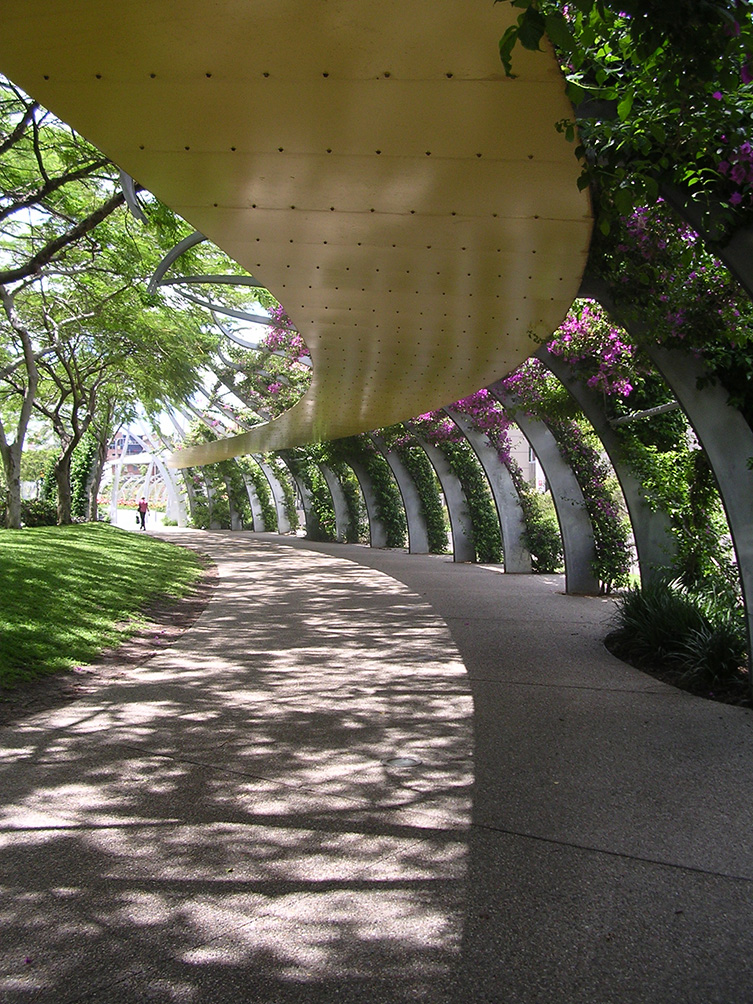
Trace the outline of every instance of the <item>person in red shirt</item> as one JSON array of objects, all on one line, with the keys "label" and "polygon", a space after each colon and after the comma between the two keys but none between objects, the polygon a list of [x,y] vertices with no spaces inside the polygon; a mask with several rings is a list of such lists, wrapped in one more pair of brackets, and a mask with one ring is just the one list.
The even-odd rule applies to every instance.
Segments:
[{"label": "person in red shirt", "polygon": [[141,530],[145,531],[146,527],[145,528],[146,515],[149,509],[147,501],[145,497],[142,497],[139,502],[137,507],[139,519],[139,525]]}]

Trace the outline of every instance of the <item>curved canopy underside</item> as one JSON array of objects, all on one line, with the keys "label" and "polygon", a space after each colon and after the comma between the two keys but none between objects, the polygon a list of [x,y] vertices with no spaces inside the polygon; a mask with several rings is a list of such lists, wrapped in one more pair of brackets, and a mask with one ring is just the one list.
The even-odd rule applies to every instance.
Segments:
[{"label": "curved canopy underside", "polygon": [[553,53],[516,52],[516,79],[504,78],[497,42],[518,11],[490,0],[169,0],[132,0],[127,6],[113,0],[5,0],[0,18],[0,70],[103,150],[112,160],[235,259],[278,298],[311,349],[313,384],[299,403],[279,419],[236,437],[178,452],[175,466],[207,463],[244,453],[351,435],[415,416],[466,395],[512,371],[558,325],[578,290],[592,229],[588,197],[575,185],[579,170],[572,148],[553,126],[571,112]]}]

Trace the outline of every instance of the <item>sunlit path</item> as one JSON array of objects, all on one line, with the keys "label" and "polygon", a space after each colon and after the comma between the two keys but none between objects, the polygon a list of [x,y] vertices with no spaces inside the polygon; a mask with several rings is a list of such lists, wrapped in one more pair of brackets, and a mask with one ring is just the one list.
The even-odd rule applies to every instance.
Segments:
[{"label": "sunlit path", "polygon": [[465,673],[446,629],[425,602],[393,579],[336,558],[219,533],[203,539],[219,564],[221,583],[211,606],[176,646],[93,697],[5,732],[2,829],[4,945],[0,997],[7,1000],[79,1001],[83,986],[100,1000],[291,1000],[338,985],[372,1000],[393,1000],[419,993],[432,1000],[449,978],[459,950],[472,760],[471,703]]},{"label": "sunlit path", "polygon": [[207,610],[174,647],[83,700],[0,732],[3,803],[0,831],[3,944],[0,989],[3,1004],[146,1001],[216,1004],[224,1002],[372,1002],[647,1004],[725,1004],[753,999],[752,944],[753,713],[679,693],[609,656],[601,641],[611,610],[610,600],[563,595],[559,576],[517,576],[444,558],[255,533],[164,531],[166,536],[200,544],[219,564],[220,584]]}]

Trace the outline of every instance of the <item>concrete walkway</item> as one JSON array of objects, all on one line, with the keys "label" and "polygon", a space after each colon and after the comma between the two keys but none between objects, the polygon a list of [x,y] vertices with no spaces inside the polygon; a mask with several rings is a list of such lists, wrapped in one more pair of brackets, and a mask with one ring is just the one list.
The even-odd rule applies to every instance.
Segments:
[{"label": "concrete walkway", "polygon": [[219,564],[220,584],[206,612],[174,647],[83,700],[0,731],[0,1002],[103,1002],[374,1004],[415,1001],[461,1004],[744,1004],[753,1000],[753,713],[680,694],[612,658],[601,644],[610,601],[562,595],[559,577],[514,576],[441,558],[245,533],[169,533],[170,538],[200,544]]}]

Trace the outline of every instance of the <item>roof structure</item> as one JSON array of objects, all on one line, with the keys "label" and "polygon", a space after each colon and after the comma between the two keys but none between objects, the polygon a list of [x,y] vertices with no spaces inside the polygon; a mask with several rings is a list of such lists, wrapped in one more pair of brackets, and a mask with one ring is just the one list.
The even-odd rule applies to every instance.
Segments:
[{"label": "roof structure", "polygon": [[578,290],[592,230],[589,197],[576,186],[579,168],[570,145],[554,126],[571,112],[553,53],[518,53],[515,79],[504,78],[497,42],[516,14],[512,7],[483,0],[318,0],[235,0],[119,3],[76,0],[6,0],[0,20],[0,70],[103,150],[113,161],[236,260],[277,297],[311,349],[313,382],[301,401],[283,416],[235,437],[181,451],[173,458],[176,467],[206,463],[250,452],[345,436],[401,421],[466,395],[512,371],[559,324]]}]

